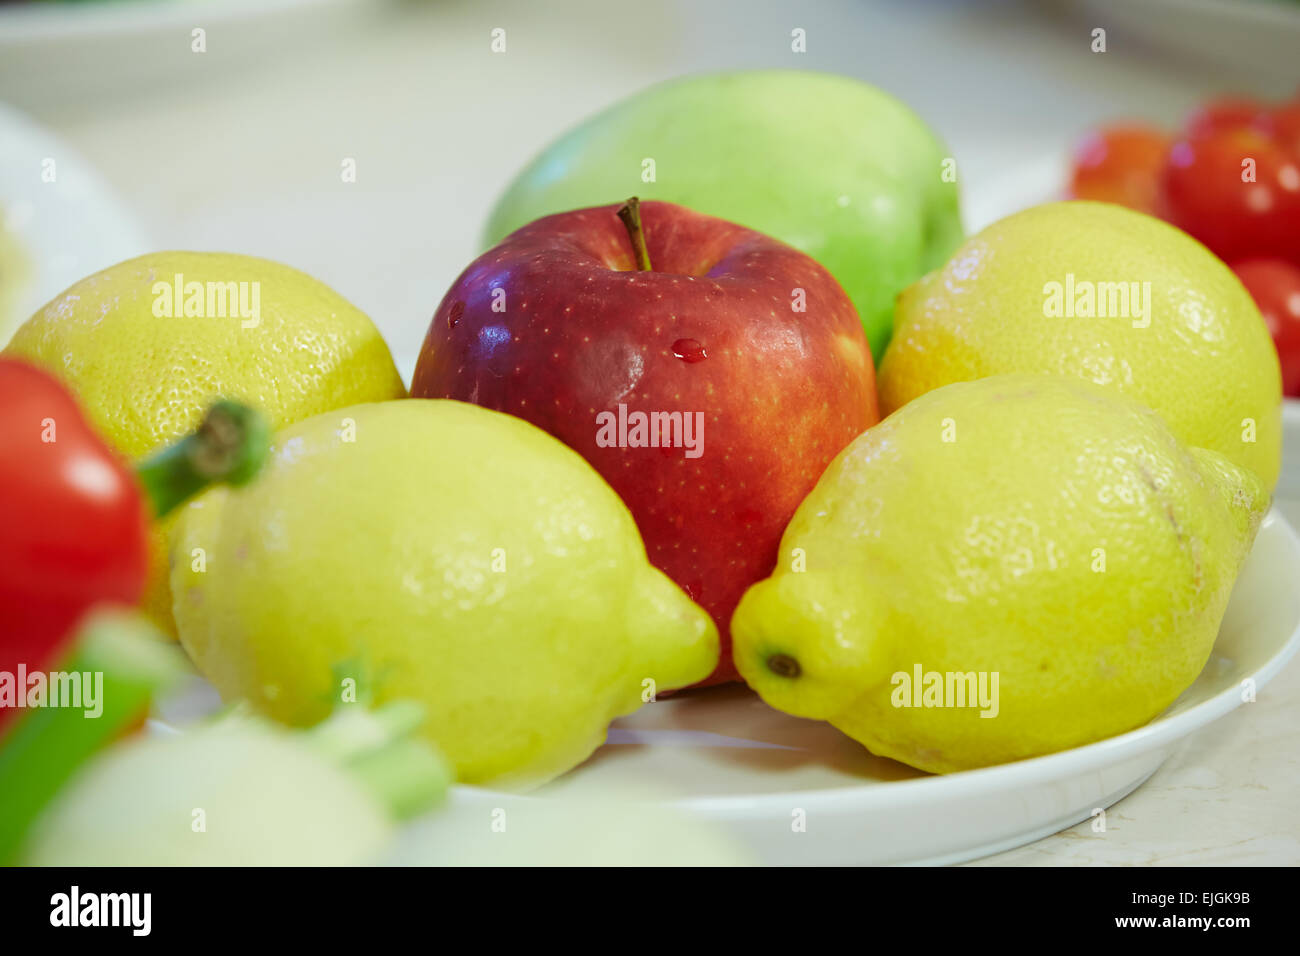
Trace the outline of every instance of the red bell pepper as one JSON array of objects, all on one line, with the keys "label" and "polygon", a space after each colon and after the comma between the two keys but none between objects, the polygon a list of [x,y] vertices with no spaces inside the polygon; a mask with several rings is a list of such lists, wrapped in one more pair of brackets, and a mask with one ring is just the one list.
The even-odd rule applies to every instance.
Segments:
[{"label": "red bell pepper", "polygon": [[[0,357],[0,672],[43,671],[65,651],[66,642],[89,607],[104,603],[134,606],[145,588],[148,554],[148,524],[213,482],[243,483],[254,475],[266,453],[270,429],[253,409],[223,400],[212,406],[197,432],[131,469],[93,431],[72,396],[53,376],[25,362]],[[0,706],[0,735],[17,710]]]}]

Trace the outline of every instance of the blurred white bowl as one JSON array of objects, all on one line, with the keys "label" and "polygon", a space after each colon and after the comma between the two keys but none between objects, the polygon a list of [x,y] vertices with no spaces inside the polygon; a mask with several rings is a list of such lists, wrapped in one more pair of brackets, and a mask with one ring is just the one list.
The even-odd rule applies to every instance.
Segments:
[{"label": "blurred white bowl", "polygon": [[[15,247],[20,266],[14,275],[0,276],[0,280],[17,284],[0,299],[0,346],[6,343],[14,328],[65,288],[85,276],[123,260],[149,251],[149,244],[138,222],[89,164],[69,146],[19,112],[0,103],[0,228],[5,231],[4,245]],[[54,181],[43,178],[52,160]]]},{"label": "blurred white bowl", "polygon": [[1089,22],[1108,30],[1108,43],[1123,42],[1131,38],[1206,64],[1271,76],[1295,83],[1297,57],[1300,52],[1300,7],[1291,0],[1089,0],[1063,0]]}]

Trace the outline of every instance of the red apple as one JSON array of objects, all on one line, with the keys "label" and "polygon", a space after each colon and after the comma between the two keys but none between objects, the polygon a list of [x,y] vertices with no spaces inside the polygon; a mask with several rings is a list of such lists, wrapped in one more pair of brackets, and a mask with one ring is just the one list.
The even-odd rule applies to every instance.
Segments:
[{"label": "red apple", "polygon": [[790,246],[741,226],[660,201],[633,202],[548,216],[523,227],[472,263],[455,282],[435,312],[413,377],[412,396],[459,399],[522,417],[557,437],[584,456],[622,497],[640,528],[650,560],[712,614],[723,637],[722,664],[704,684],[736,679],[727,624],[744,590],[774,568],[782,531],[836,453],[877,420],[873,365],[858,315],[843,289],[816,261]]}]

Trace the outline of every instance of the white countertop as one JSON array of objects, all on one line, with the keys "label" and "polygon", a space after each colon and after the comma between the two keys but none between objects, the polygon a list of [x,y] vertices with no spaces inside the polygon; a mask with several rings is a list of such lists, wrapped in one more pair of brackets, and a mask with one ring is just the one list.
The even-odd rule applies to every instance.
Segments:
[{"label": "white countertop", "polygon": [[[28,111],[88,157],[141,218],[157,247],[238,251],[286,261],[333,285],[374,317],[408,374],[429,317],[452,279],[474,257],[486,211],[509,178],[545,142],[587,114],[651,82],[691,71],[746,66],[781,66],[846,72],[879,84],[905,99],[937,128],[953,149],[966,195],[1016,182],[1016,170],[1050,163],[1090,124],[1119,115],[1172,121],[1209,93],[1232,85],[1266,94],[1285,91],[1275,77],[1217,70],[1145,46],[1116,24],[1105,56],[1089,52],[1090,13],[1068,25],[1016,3],[864,3],[846,0],[631,4],[616,0],[505,4],[483,3],[357,4],[269,40],[254,27],[211,27],[206,54],[175,53],[189,47],[190,29],[173,29],[115,54],[111,45],[77,61],[84,75],[20,84],[0,70],[0,97]],[[1300,864],[1300,665],[1294,663],[1252,703],[1188,740],[1145,785],[1110,810],[1104,835],[1084,825],[980,862],[996,864]],[[791,54],[789,36],[795,26],[807,30],[808,53]],[[489,52],[490,30],[507,29],[507,54]],[[345,157],[357,160],[357,183],[343,183],[338,171]],[[148,72],[154,56],[171,64],[165,73]]]}]

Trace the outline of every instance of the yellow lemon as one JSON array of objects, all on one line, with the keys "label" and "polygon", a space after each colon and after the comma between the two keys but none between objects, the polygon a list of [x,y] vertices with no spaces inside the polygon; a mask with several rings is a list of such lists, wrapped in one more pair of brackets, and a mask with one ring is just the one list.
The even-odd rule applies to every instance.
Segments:
[{"label": "yellow lemon", "polygon": [[882,360],[878,378],[884,415],[928,391],[948,383],[1010,372],[1043,372],[1083,378],[1139,400],[1159,413],[1182,443],[1217,451],[1257,473],[1271,492],[1280,470],[1281,386],[1278,359],[1260,312],[1230,269],[1195,240],[1157,219],[1113,205],[1091,202],[1060,202],[1038,206],[1007,217],[965,241],[945,266],[906,289],[897,302],[894,337]]},{"label": "yellow lemon", "polygon": [[1142,725],[1163,710],[1195,679],[1207,660],[1235,580],[1269,499],[1258,477],[1214,451],[1183,448],[1153,411],[1108,389],[1068,377],[1016,374],[951,385],[928,392],[858,438],[834,461],[787,528],[776,573],[747,591],[732,620],[735,662],[744,679],[772,706],[798,716],[827,720],[875,752],[928,771],[949,772],[1035,756],[1098,740]]},{"label": "yellow lemon", "polygon": [[[123,455],[135,459],[161,448],[193,429],[215,397],[229,397],[256,406],[276,428],[338,406],[401,397],[406,393],[386,345],[370,319],[327,286],[295,269],[259,258],[220,253],[160,252],[129,260],[79,281],[22,324],[4,351],[46,367],[71,387],[97,431]],[[150,581],[143,606],[160,627],[174,635],[167,581],[167,540],[174,517],[154,524]]]},{"label": "yellow lemon", "polygon": [[248,486],[203,495],[185,508],[173,542],[174,609],[183,647],[226,699],[244,698],[277,720],[293,724],[313,724],[352,692],[381,703],[407,697],[425,705],[427,735],[454,764],[458,780],[520,787],[539,783],[581,762],[603,741],[608,723],[665,690],[693,684],[711,673],[718,660],[718,635],[710,617],[650,563],[627,506],[577,453],[523,420],[456,401],[410,399],[355,406],[314,417],[280,431],[262,473]]}]

